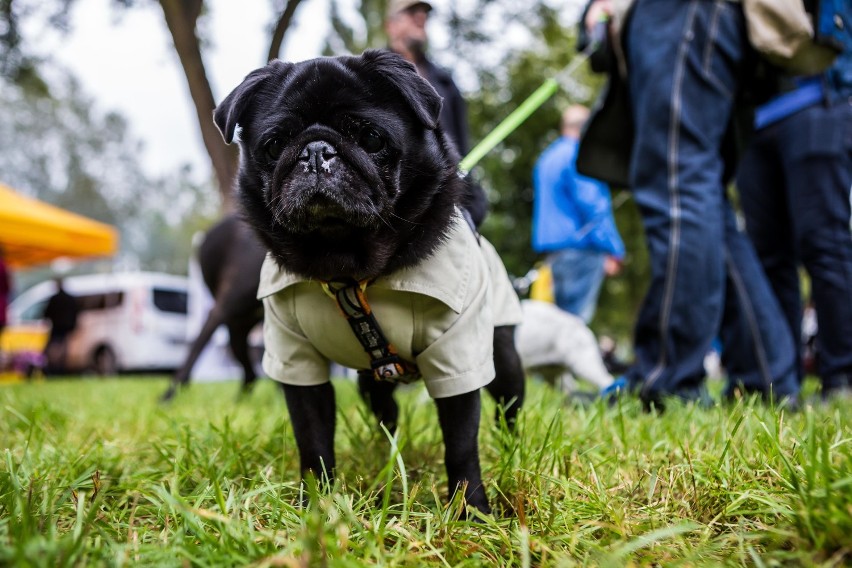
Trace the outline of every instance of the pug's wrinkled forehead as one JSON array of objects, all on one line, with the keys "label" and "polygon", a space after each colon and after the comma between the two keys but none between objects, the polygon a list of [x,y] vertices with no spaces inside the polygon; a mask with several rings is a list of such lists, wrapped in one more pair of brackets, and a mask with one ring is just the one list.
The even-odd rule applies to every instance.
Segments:
[{"label": "pug's wrinkled forehead", "polygon": [[412,117],[413,113],[402,104],[398,98],[384,100],[383,93],[387,91],[386,86],[351,73],[329,72],[331,67],[342,67],[337,60],[319,60],[309,65],[297,66],[289,73],[261,88],[256,98],[256,104],[251,106],[244,116],[241,135],[245,140],[265,139],[274,134],[286,138],[294,138],[303,132],[324,126],[345,135],[353,135],[366,125],[381,129],[385,138],[396,146],[403,145],[410,122],[418,123]]},{"label": "pug's wrinkled forehead", "polygon": [[[396,54],[382,50],[369,50],[359,57],[337,57],[321,58],[299,63],[285,63],[277,60],[249,74],[241,84],[224,99],[214,112],[214,119],[227,143],[233,142],[238,125],[244,132],[242,139],[263,133],[266,129],[275,128],[297,132],[315,123],[325,123],[336,120],[374,120],[383,124],[398,124],[401,116],[411,115],[422,128],[436,129],[441,108],[441,98],[428,82],[418,75],[414,66]],[[343,124],[326,124],[334,128],[344,128]]]}]

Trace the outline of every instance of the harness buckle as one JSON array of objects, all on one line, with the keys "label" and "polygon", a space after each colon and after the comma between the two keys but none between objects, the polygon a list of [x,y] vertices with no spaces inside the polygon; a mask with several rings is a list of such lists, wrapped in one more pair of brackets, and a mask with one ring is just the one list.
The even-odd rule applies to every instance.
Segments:
[{"label": "harness buckle", "polygon": [[344,278],[328,281],[322,281],[321,285],[324,291],[336,304],[358,340],[370,359],[370,365],[374,378],[378,381],[407,384],[420,378],[420,372],[416,365],[401,358],[396,349],[386,338],[373,314],[366,297],[365,291],[369,284],[368,280],[357,281],[350,278]]}]

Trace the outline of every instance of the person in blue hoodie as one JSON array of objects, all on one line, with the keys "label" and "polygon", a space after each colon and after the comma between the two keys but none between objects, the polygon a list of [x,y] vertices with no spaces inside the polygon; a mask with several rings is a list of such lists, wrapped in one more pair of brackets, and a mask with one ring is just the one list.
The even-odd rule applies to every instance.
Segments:
[{"label": "person in blue hoodie", "polygon": [[604,276],[618,273],[626,250],[613,219],[609,187],[604,183],[578,174],[576,167],[576,157],[581,129],[591,113],[584,105],[572,105],[563,112],[561,123],[561,136],[543,151],[534,168],[533,248],[536,252],[548,254],[552,272],[555,302],[562,309],[580,317],[587,323],[593,318]]},{"label": "person in blue hoodie", "polygon": [[[818,370],[825,398],[852,393],[852,211],[852,39],[852,0],[822,1],[816,26],[842,50],[829,70],[816,77],[782,77],[782,93],[758,109],[755,119],[755,134],[738,171],[737,182],[747,228],[793,336],[800,337],[803,310],[798,268],[803,265],[809,275],[818,324],[817,349],[820,354]],[[803,376],[802,346],[797,354],[799,379]]]}]

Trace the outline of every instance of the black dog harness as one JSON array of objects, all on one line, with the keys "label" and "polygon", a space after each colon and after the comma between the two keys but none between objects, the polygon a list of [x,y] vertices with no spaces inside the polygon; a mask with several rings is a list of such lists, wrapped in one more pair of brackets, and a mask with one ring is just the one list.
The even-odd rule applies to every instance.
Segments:
[{"label": "black dog harness", "polygon": [[369,281],[357,281],[353,279],[342,278],[321,283],[324,292],[334,300],[370,359],[371,367],[375,380],[407,384],[420,378],[420,372],[416,365],[401,358],[396,349],[385,337],[366,299],[365,291]]}]

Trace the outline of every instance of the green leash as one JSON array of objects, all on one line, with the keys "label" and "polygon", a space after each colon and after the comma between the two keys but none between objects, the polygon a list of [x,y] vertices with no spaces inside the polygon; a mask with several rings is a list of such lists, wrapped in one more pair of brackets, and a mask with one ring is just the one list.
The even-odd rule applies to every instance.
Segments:
[{"label": "green leash", "polygon": [[472,168],[489,152],[515,130],[532,114],[558,91],[561,83],[571,80],[571,75],[588,59],[598,46],[600,40],[590,41],[586,49],[573,59],[571,63],[555,77],[548,79],[468,153],[459,164],[459,175],[465,178]]}]

